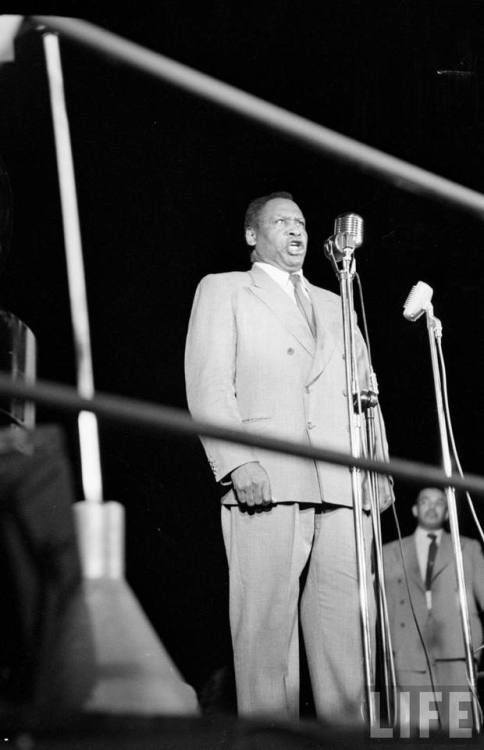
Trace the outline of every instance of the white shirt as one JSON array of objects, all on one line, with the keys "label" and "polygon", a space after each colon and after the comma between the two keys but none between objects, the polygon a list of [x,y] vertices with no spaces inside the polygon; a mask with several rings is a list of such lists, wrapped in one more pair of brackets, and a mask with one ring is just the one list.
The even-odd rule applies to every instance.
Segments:
[{"label": "white shirt", "polygon": [[[297,305],[295,297],[294,285],[289,279],[290,273],[280,268],[266,262],[256,261],[253,265],[258,267],[268,274],[294,302]],[[307,282],[302,273],[301,269],[295,273],[301,277],[302,282],[301,286],[305,295],[309,298]]]}]

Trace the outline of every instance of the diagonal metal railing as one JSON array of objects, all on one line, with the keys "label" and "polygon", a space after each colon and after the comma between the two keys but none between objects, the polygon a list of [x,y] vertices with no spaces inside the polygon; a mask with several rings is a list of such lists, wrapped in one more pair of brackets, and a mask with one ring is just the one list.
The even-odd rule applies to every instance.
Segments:
[{"label": "diagonal metal railing", "polygon": [[76,413],[84,410],[95,414],[102,419],[152,431],[158,434],[183,437],[185,438],[203,436],[261,448],[344,466],[353,466],[391,476],[415,484],[429,483],[433,486],[446,487],[451,483],[456,489],[468,489],[484,497],[484,477],[469,474],[463,478],[458,475],[447,476],[441,469],[422,463],[393,458],[386,462],[362,457],[356,458],[348,454],[320,447],[316,448],[299,442],[259,436],[246,430],[237,430],[217,423],[192,419],[186,411],[149,402],[101,393],[89,399],[81,397],[75,388],[48,381],[38,381],[36,385],[27,385],[10,379],[8,375],[0,373],[0,394],[30,400],[65,412]]},{"label": "diagonal metal railing", "polygon": [[34,15],[29,20],[37,26],[48,28],[103,55],[107,54],[165,82],[280,132],[330,157],[378,177],[401,189],[446,202],[477,215],[480,219],[484,219],[484,195],[377,149],[340,134],[312,121],[171,59],[85,21],[65,17]]}]

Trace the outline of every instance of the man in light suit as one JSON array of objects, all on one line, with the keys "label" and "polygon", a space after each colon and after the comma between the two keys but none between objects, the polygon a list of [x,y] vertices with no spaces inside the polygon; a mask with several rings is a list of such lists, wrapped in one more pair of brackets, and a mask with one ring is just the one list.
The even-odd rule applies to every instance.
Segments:
[{"label": "man in light suit", "polygon": [[[447,503],[444,491],[437,488],[425,488],[420,491],[412,511],[417,521],[415,533],[403,539],[401,549],[398,539],[384,546],[384,566],[390,624],[397,679],[400,688],[411,695],[411,716],[407,719],[417,728],[419,723],[418,695],[424,691],[441,693],[437,706],[440,710],[440,724],[442,729],[458,725],[457,704],[453,704],[451,693],[468,692],[463,632],[461,623],[455,563],[451,537],[443,528],[447,515]],[[482,645],[482,630],[478,609],[484,609],[484,559],[479,542],[462,536],[461,543],[473,648],[477,663]],[[459,709],[465,713],[470,711],[470,703],[464,700]]]},{"label": "man in light suit", "polygon": [[[300,604],[302,627],[317,714],[323,720],[350,723],[361,723],[364,692],[350,469],[239,445],[202,439],[215,478],[223,488],[222,527],[229,565],[230,615],[239,714],[262,714],[287,718],[299,715],[299,655],[298,632],[299,578],[307,565],[307,577]],[[210,275],[201,280],[195,295],[186,344],[186,376],[188,405],[193,416],[256,433],[349,452],[349,439],[341,303],[337,295],[308,283],[301,272],[308,245],[304,215],[289,193],[276,193],[252,201],[247,210],[244,229],[253,264],[250,271]],[[357,341],[361,388],[367,387],[367,352],[359,331]],[[377,420],[377,456],[388,456],[382,420]],[[388,479],[380,479],[382,508],[392,501],[392,491]],[[368,566],[372,528],[366,512],[364,520]]]}]

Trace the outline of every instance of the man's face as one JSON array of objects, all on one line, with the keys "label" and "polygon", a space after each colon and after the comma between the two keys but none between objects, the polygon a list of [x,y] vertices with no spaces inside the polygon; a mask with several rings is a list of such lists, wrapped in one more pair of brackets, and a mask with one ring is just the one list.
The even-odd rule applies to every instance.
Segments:
[{"label": "man's face", "polygon": [[413,506],[413,515],[417,518],[419,526],[426,530],[431,531],[441,529],[447,517],[447,504],[445,494],[439,488],[425,488],[418,494],[416,505]]},{"label": "man's face", "polygon": [[249,245],[255,246],[254,259],[268,263],[291,273],[299,270],[303,264],[307,248],[307,235],[304,216],[295,202],[284,198],[275,198],[267,202],[260,212],[257,226],[246,230],[246,239]]}]

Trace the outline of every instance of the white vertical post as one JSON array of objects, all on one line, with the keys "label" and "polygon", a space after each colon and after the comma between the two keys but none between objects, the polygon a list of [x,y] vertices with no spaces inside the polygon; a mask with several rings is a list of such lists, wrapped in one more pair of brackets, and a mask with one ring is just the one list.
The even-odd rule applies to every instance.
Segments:
[{"label": "white vertical post", "polygon": [[[55,33],[43,32],[43,41],[46,58],[59,181],[69,289],[70,302],[76,358],[77,378],[77,388],[80,395],[86,398],[92,398],[94,394],[94,384],[83,258],[70,134],[65,101],[62,70],[58,38]],[[78,418],[83,492],[86,501],[101,503],[103,494],[97,418],[91,412],[81,412]]]}]

